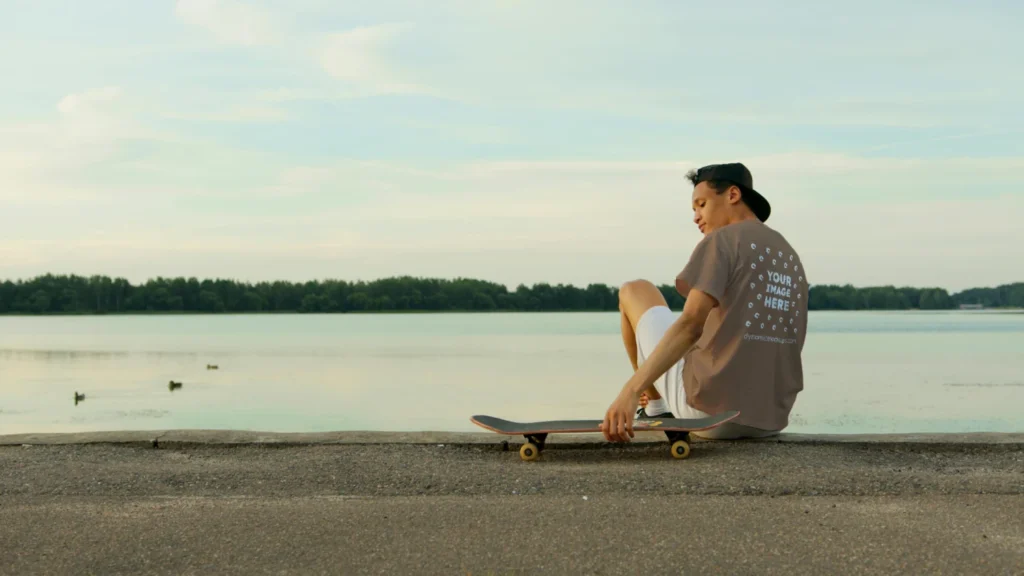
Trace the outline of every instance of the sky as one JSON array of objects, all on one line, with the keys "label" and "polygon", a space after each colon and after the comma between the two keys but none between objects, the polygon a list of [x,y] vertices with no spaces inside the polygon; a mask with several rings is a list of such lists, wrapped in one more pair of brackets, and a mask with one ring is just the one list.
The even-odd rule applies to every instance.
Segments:
[{"label": "sky", "polygon": [[1024,19],[1024,4],[1010,1],[860,2],[852,3],[728,1],[549,1],[119,0],[2,0],[0,9],[0,279],[30,278],[43,273],[122,276],[136,283],[157,276],[301,281],[317,279],[371,280],[388,276],[471,277],[507,284],[621,282],[641,278],[670,285],[698,241],[685,171],[710,163],[742,161],[774,208],[767,225],[783,233],[801,256],[812,284],[932,286],[955,290],[1024,280],[1024,73],[1024,39],[1014,27]]}]

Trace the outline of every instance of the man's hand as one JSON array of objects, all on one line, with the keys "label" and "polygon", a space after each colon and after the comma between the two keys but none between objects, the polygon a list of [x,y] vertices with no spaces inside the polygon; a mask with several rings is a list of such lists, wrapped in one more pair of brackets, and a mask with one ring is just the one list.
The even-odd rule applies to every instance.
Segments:
[{"label": "man's hand", "polygon": [[607,411],[601,428],[606,440],[613,442],[627,442],[634,437],[633,422],[640,395],[625,387]]},{"label": "man's hand", "polygon": [[682,314],[668,329],[651,354],[627,382],[606,413],[601,429],[608,441],[627,442],[633,437],[633,419],[642,392],[652,386],[656,379],[666,373],[668,369],[682,358],[688,349],[698,341],[710,312],[718,303],[713,297],[697,289],[691,289],[686,300]]}]

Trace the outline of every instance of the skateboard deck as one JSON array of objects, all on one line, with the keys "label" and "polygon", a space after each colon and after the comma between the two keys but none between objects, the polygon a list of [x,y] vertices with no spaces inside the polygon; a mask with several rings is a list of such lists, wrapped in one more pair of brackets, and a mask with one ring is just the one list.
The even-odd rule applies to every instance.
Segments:
[{"label": "skateboard deck", "polygon": [[[474,424],[497,433],[507,435],[523,435],[527,441],[520,449],[521,458],[528,461],[537,459],[544,448],[547,435],[555,433],[584,433],[601,432],[600,426],[604,420],[561,420],[530,422],[516,422],[486,415],[476,415],[470,418]],[[687,419],[668,418],[633,420],[633,431],[664,431],[672,445],[672,455],[677,458],[686,458],[689,454],[689,432],[711,429],[736,418],[740,411],[729,411],[703,418]]]}]

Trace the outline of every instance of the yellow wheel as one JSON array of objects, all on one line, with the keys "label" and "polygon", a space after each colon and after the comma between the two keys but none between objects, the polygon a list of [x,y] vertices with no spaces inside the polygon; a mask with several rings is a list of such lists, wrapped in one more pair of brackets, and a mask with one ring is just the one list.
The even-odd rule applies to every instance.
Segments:
[{"label": "yellow wheel", "polygon": [[519,452],[522,460],[527,461],[532,461],[537,459],[540,455],[540,451],[536,445],[532,443],[528,442],[523,444]]},{"label": "yellow wheel", "polygon": [[687,458],[690,452],[690,447],[688,443],[684,440],[678,440],[672,444],[671,448],[672,456],[677,459],[683,459]]}]

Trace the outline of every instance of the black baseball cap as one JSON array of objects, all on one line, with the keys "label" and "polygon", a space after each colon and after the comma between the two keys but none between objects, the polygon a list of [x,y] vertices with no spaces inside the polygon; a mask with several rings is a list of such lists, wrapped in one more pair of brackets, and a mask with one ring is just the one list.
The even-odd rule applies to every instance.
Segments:
[{"label": "black baseball cap", "polygon": [[725,163],[705,166],[697,170],[694,185],[711,180],[722,180],[736,185],[741,190],[743,199],[758,219],[763,222],[767,220],[771,212],[771,207],[768,201],[753,188],[752,176],[749,170],[741,163]]}]

